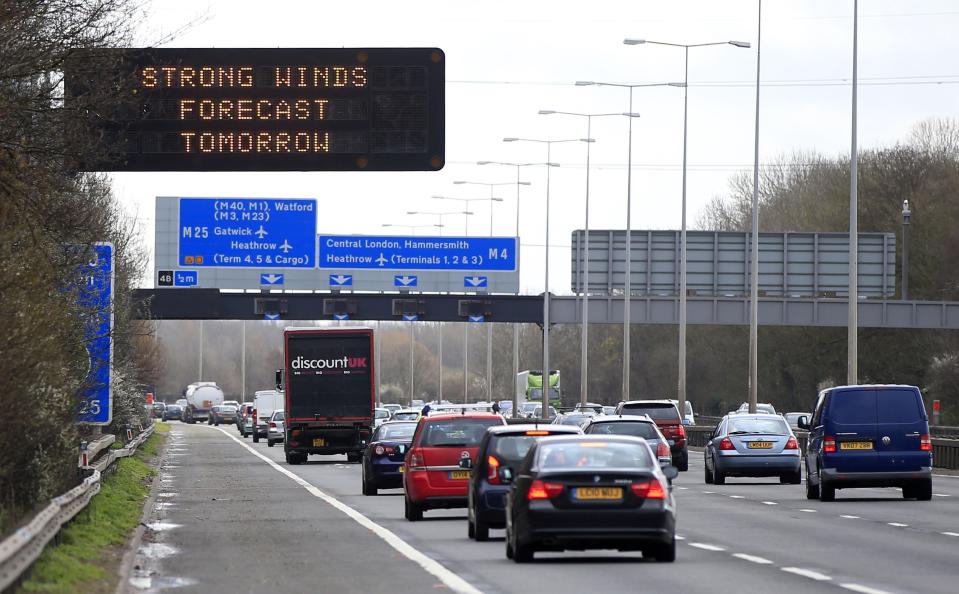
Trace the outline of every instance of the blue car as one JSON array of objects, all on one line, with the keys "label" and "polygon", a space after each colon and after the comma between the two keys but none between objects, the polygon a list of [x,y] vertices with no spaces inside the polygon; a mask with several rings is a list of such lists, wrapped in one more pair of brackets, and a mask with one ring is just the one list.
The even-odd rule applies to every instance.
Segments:
[{"label": "blue car", "polygon": [[471,472],[468,494],[468,536],[478,541],[488,541],[490,528],[504,528],[506,496],[511,486],[500,479],[500,469],[505,468],[517,469],[536,439],[545,436],[579,434],[583,433],[578,426],[551,424],[517,424],[489,428],[480,442],[476,458],[476,463]]},{"label": "blue car", "polygon": [[806,498],[834,501],[837,489],[863,487],[900,487],[903,497],[927,501],[932,499],[932,445],[929,432],[928,418],[918,387],[905,385],[861,385],[833,387],[820,392],[811,419],[800,418],[798,425],[810,431],[806,455]]},{"label": "blue car", "polygon": [[362,495],[377,495],[378,489],[397,488],[402,487],[402,468],[405,455],[409,449],[417,423],[409,421],[389,421],[378,426],[363,453],[362,462]]},{"label": "blue car", "polygon": [[801,484],[801,454],[796,438],[787,422],[781,415],[764,413],[749,414],[736,412],[724,416],[715,429],[707,442],[704,454],[705,472],[705,483],[723,485],[729,476],[744,477],[779,477],[781,484]]}]

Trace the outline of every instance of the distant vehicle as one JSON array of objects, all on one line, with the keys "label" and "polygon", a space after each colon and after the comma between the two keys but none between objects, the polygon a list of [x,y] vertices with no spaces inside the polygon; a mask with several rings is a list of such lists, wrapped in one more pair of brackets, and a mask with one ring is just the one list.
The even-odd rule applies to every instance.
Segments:
[{"label": "distant vehicle", "polygon": [[505,416],[510,416],[512,411],[512,407],[513,405],[512,400],[500,400],[499,403],[500,409],[499,413]]},{"label": "distant vehicle", "polygon": [[362,462],[362,493],[369,496],[376,495],[379,489],[398,488],[402,487],[402,469],[405,453],[409,448],[416,426],[416,422],[401,421],[389,421],[380,425],[374,433],[364,452]]},{"label": "distant vehicle", "polygon": [[661,562],[673,562],[675,558],[675,503],[669,481],[678,474],[674,466],[661,468],[646,442],[640,438],[625,436],[574,435],[545,437],[534,443],[521,465],[514,471],[500,470],[500,481],[514,483],[506,502],[506,556],[519,563],[531,562],[536,551],[553,551],[615,548],[621,551],[640,550],[644,557],[652,557]]},{"label": "distant vehicle", "polygon": [[390,404],[383,404],[382,407],[390,411],[391,414],[405,407],[399,404],[392,403]]},{"label": "distant vehicle", "polygon": [[372,328],[356,327],[322,329],[312,328],[288,328],[284,330],[286,439],[284,446],[287,464],[299,464],[306,461],[309,455],[346,454],[349,462],[359,462],[373,432],[376,389],[374,378],[374,334]]},{"label": "distant vehicle", "polygon": [[152,406],[151,416],[155,418],[162,417],[164,411],[166,406],[164,402],[155,402]]},{"label": "distant vehicle", "polygon": [[284,429],[284,422],[285,418],[284,411],[281,409],[274,411],[268,424],[267,443],[268,447],[273,447],[275,443],[279,443],[284,441],[285,432]]},{"label": "distant vehicle", "polygon": [[[534,401],[542,405],[544,384],[542,370],[527,370],[517,373],[516,384],[517,403],[521,404]],[[556,407],[561,406],[561,379],[559,370],[552,370],[549,376],[548,397],[550,405]]]},{"label": "distant vehicle", "polygon": [[436,414],[452,413],[475,412],[492,412],[492,404],[488,403],[478,402],[470,404],[439,404],[432,406],[429,412],[430,417]]},{"label": "distant vehicle", "polygon": [[226,406],[232,406],[237,409],[241,408],[240,407],[240,403],[238,401],[234,400],[224,400],[222,404]]},{"label": "distant vehicle", "polygon": [[505,528],[505,504],[510,485],[500,480],[500,469],[507,468],[514,470],[518,468],[535,440],[545,436],[580,434],[581,430],[576,426],[524,424],[520,425],[497,426],[489,428],[481,441],[477,452],[475,466],[472,470],[468,493],[468,536],[478,541],[488,541],[490,528]]},{"label": "distant vehicle", "polygon": [[[773,405],[768,403],[757,403],[756,412],[759,413],[773,414],[777,414],[777,413]],[[749,405],[746,401],[739,406],[736,412],[744,412],[748,413]]]},{"label": "distant vehicle", "polygon": [[807,498],[834,501],[836,489],[864,487],[901,487],[903,498],[929,501],[932,497],[932,448],[927,415],[919,388],[907,385],[864,385],[834,387],[820,392],[811,419],[800,418],[799,427],[810,430],[805,458]]},{"label": "distant vehicle", "polygon": [[602,409],[602,414],[611,415],[615,413],[616,406],[603,406]]},{"label": "distant vehicle", "polygon": [[398,421],[415,421],[419,419],[421,415],[421,411],[412,409],[402,409],[395,411],[391,419],[391,420]]},{"label": "distant vehicle", "polygon": [[707,442],[704,454],[705,460],[705,483],[723,485],[728,476],[763,477],[778,476],[782,484],[801,484],[801,454],[797,441],[785,419],[780,415],[761,413],[753,414],[738,413],[727,415],[720,421]]},{"label": "distant vehicle", "polygon": [[425,401],[421,399],[413,399],[411,402],[411,408],[417,408],[422,409],[423,406],[425,406]]},{"label": "distant vehicle", "polygon": [[526,402],[519,405],[519,416],[525,418],[530,418],[532,414],[537,408],[538,405],[541,410],[541,403],[533,402]]},{"label": "distant vehicle", "polygon": [[646,415],[654,420],[670,446],[674,465],[680,471],[688,471],[688,453],[685,429],[677,407],[669,400],[664,399],[660,400],[634,400],[620,403],[614,414]]},{"label": "distant vehicle", "polygon": [[805,412],[790,412],[783,415],[783,416],[787,422],[794,431],[800,429],[798,422],[800,418],[804,416],[809,418],[809,413]]},{"label": "distant vehicle", "polygon": [[[683,421],[684,425],[695,425],[695,417],[692,405],[690,401],[686,399],[684,409],[685,407],[685,413],[683,416]],[[676,406],[678,410],[680,401],[671,399],[670,401]]]},{"label": "distant vehicle", "polygon": [[268,426],[271,417],[274,411],[284,409],[284,393],[276,390],[262,390],[255,392],[253,404],[253,410],[251,414],[252,424],[251,432],[254,443],[258,443],[260,438],[268,438]]},{"label": "distant vehicle", "polygon": [[186,407],[188,403],[187,399],[183,398],[181,399],[176,400],[175,404],[184,408]]},{"label": "distant vehicle", "polygon": [[589,402],[585,403],[586,404],[580,402],[574,406],[573,410],[577,412],[590,412],[594,413],[599,414],[603,412],[603,405],[598,404]]},{"label": "distant vehicle", "polygon": [[471,463],[463,463],[475,459],[479,444],[488,427],[507,424],[500,414],[469,412],[425,416],[417,425],[410,449],[404,460],[405,518],[410,521],[420,521],[424,511],[429,509],[466,507]]},{"label": "distant vehicle", "polygon": [[555,418],[559,414],[557,410],[551,405],[548,409],[548,417],[544,417],[543,412],[542,405],[534,407],[532,411],[528,418],[533,419],[547,419],[547,420]]},{"label": "distant vehicle", "polygon": [[196,382],[188,386],[184,393],[186,402],[182,415],[182,420],[187,423],[204,422],[208,421],[210,410],[214,407],[222,404],[225,395],[215,382]]},{"label": "distant vehicle", "polygon": [[587,413],[583,412],[570,412],[559,414],[553,419],[552,424],[559,425],[565,425],[569,426],[582,427],[597,415],[591,412]]},{"label": "distant vehicle", "polygon": [[583,428],[583,433],[591,435],[627,435],[645,439],[662,467],[672,465],[672,456],[668,442],[654,421],[647,416],[621,415],[614,416],[602,416],[591,419]]},{"label": "distant vehicle", "polygon": [[253,402],[246,402],[242,404],[237,417],[237,427],[242,437],[246,437],[252,434],[253,430]]},{"label": "distant vehicle", "polygon": [[235,425],[237,414],[237,408],[231,405],[219,405],[212,408],[209,415],[208,425],[209,424],[218,426],[221,423],[234,423]]},{"label": "distant vehicle", "polygon": [[183,407],[177,404],[172,404],[166,406],[162,415],[162,420],[165,421],[172,419],[180,420],[181,418]]},{"label": "distant vehicle", "polygon": [[377,427],[391,418],[391,410],[384,408],[374,408],[374,426]]}]

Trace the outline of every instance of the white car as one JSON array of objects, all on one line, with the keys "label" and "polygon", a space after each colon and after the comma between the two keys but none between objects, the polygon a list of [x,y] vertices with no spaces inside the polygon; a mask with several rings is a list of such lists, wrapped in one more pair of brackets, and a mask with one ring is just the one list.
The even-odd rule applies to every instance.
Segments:
[{"label": "white car", "polygon": [[378,408],[380,407],[374,409],[374,428],[379,427],[383,423],[391,419],[391,411],[386,408]]},{"label": "white car", "polygon": [[397,411],[402,409],[403,405],[392,403],[388,404],[383,404],[381,407],[388,410],[391,415]]},{"label": "white car", "polygon": [[[691,402],[687,399],[685,402],[685,411],[683,417],[683,425],[695,425],[695,418]],[[678,407],[678,400],[671,400],[670,401]]]},{"label": "white car", "polygon": [[265,390],[255,392],[254,401],[254,409],[253,442],[257,443],[261,437],[268,437],[268,424],[272,415],[275,410],[283,410],[285,403],[283,393],[276,390]]},{"label": "white car", "polygon": [[417,421],[421,415],[421,411],[416,409],[401,409],[394,412],[391,420],[396,421]]},{"label": "white car", "polygon": [[274,411],[268,423],[267,440],[267,444],[269,447],[273,447],[275,443],[283,442],[285,438],[285,415],[284,410],[279,409]]}]

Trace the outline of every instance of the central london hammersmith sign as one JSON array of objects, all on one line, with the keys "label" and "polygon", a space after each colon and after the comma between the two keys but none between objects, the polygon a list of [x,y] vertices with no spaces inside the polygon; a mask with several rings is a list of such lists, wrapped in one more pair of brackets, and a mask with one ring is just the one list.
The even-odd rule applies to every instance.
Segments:
[{"label": "central london hammersmith sign", "polygon": [[103,131],[103,145],[114,152],[109,162],[96,164],[97,169],[117,171],[182,171],[439,170],[444,164],[445,55],[436,48],[325,49],[166,49],[119,50],[119,67],[115,80],[67,78],[68,100],[94,85],[115,84],[131,100],[118,102],[114,111],[98,112],[96,123]]}]

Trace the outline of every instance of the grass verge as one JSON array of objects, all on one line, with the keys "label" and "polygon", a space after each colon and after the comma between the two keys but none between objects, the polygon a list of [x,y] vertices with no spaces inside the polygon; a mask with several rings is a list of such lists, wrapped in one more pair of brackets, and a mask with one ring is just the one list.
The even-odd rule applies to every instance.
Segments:
[{"label": "grass verge", "polygon": [[48,546],[34,565],[27,581],[23,583],[18,592],[38,592],[61,593],[88,592],[92,594],[114,592],[116,585],[116,566],[122,556],[122,548],[141,519],[144,498],[149,494],[150,487],[148,479],[155,474],[149,463],[165,439],[170,425],[157,422],[155,433],[139,448],[134,456],[118,460],[116,469],[103,479],[100,491],[61,533],[61,543],[56,546]]}]

